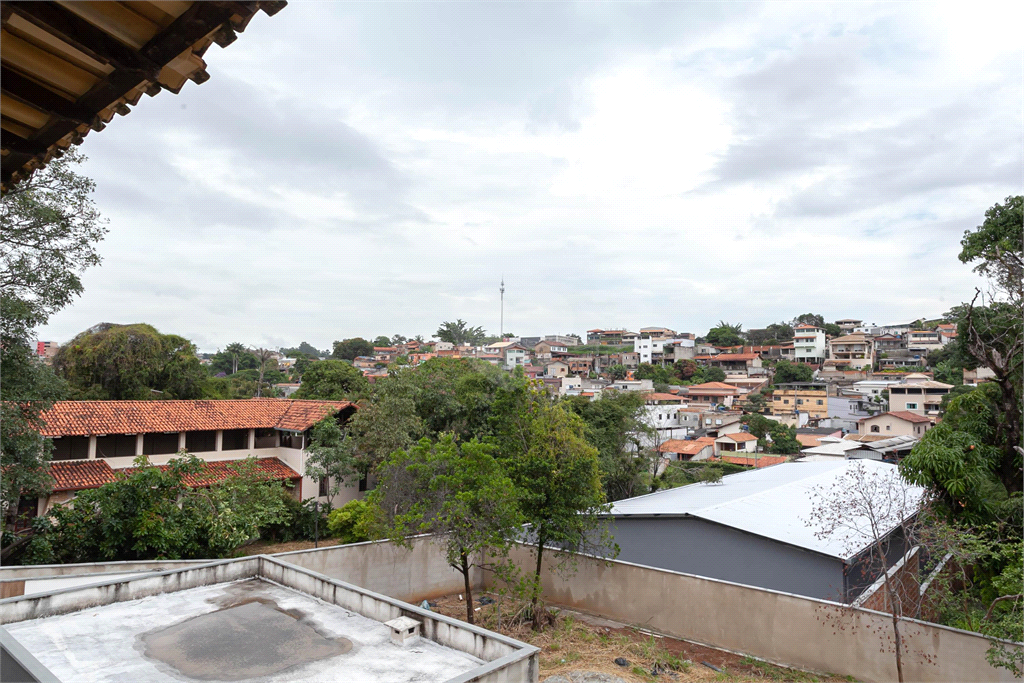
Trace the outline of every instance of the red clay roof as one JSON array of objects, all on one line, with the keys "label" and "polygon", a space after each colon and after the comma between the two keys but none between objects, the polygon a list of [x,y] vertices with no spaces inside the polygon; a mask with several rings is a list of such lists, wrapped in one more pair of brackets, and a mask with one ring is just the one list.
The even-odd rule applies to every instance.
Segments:
[{"label": "red clay roof", "polygon": [[658,446],[658,451],[661,452],[677,453],[691,455],[695,455],[699,453],[704,449],[712,445],[712,443],[703,442],[702,440],[685,440],[671,439]]},{"label": "red clay roof", "polygon": [[667,393],[652,392],[645,395],[645,399],[648,401],[661,401],[668,400],[680,402],[685,400],[685,396],[677,394]]},{"label": "red clay roof", "polygon": [[734,441],[739,442],[757,441],[757,437],[747,432],[737,432],[720,436],[719,439],[728,438]]},{"label": "red clay roof", "polygon": [[820,436],[812,434],[797,434],[795,437],[798,442],[803,446],[808,447],[816,447],[821,445]]},{"label": "red clay roof", "polygon": [[298,431],[306,430],[327,415],[356,405],[347,401],[318,401],[269,398],[240,400],[120,401],[60,401],[41,416],[45,425],[40,431],[45,436],[59,436],[169,432],[255,428],[273,428]]},{"label": "red clay roof", "polygon": [[[929,423],[933,420],[930,418],[907,411],[891,411],[893,412],[883,413],[875,417],[892,416],[913,423]],[[867,418],[862,418],[859,422],[872,419],[871,416]]]},{"label": "red clay roof", "polygon": [[749,457],[737,456],[717,456],[712,459],[735,464],[749,466],[754,466],[759,469],[789,461],[787,456],[765,455],[757,455],[756,459],[752,453]]},{"label": "red clay roof", "polygon": [[[203,471],[185,476],[184,483],[189,487],[194,488],[205,487],[224,480],[233,475],[236,471],[232,465],[236,466],[242,461],[236,460],[227,460],[223,461],[205,461]],[[301,475],[277,458],[261,458],[256,460],[256,472],[265,476],[265,480],[285,480],[298,479]],[[125,468],[116,471],[128,475],[136,468]],[[169,465],[158,465],[163,470],[168,469]]]},{"label": "red clay roof", "polygon": [[53,492],[71,491],[97,488],[116,479],[114,471],[105,460],[86,460],[80,461],[56,462],[51,464],[49,470],[54,480]]}]

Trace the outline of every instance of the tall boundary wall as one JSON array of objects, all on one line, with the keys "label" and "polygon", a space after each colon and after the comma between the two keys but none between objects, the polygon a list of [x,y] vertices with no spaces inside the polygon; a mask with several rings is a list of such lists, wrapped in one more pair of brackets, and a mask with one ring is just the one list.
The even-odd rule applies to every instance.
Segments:
[{"label": "tall boundary wall", "polygon": [[[818,672],[852,676],[861,681],[878,683],[897,680],[892,635],[891,615],[816,599],[618,561],[606,561],[579,555],[575,574],[562,577],[547,569],[542,574],[543,598],[550,604],[563,606],[694,642],[752,656],[784,666]],[[902,664],[906,681],[974,681],[980,683],[1015,680],[1008,670],[991,667],[985,657],[991,641],[977,634],[922,621],[904,619],[900,625],[905,645]],[[512,551],[512,559],[523,569],[533,566],[529,548],[520,546]],[[1007,647],[1020,648],[1022,644],[1006,643]]]}]

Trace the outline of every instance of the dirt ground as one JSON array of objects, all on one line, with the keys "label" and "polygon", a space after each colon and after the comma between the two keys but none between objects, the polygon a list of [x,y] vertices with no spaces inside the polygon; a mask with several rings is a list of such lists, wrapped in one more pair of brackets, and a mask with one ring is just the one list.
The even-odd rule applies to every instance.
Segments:
[{"label": "dirt ground", "polygon": [[[314,541],[298,541],[283,543],[269,543],[265,541],[258,541],[249,545],[239,547],[234,551],[235,557],[263,554],[272,554],[300,550],[311,549],[315,547]],[[340,545],[340,540],[331,538],[321,538],[319,541],[319,548]]]},{"label": "dirt ground", "polygon": [[[550,609],[554,622],[538,633],[527,624],[509,624],[509,615],[517,610],[507,597],[502,600],[502,633],[540,648],[541,679],[574,671],[591,671],[617,675],[628,681],[785,681],[818,682],[848,681],[853,679],[834,676],[825,677],[797,670],[783,668],[731,653],[644,631],[638,628],[568,610]],[[484,597],[497,601],[497,594],[474,595],[474,619],[477,624],[498,631],[498,603],[484,605],[479,602]],[[466,608],[463,596],[452,595],[431,602],[433,611],[466,621]],[[618,658],[627,662],[624,666],[614,662]]]}]

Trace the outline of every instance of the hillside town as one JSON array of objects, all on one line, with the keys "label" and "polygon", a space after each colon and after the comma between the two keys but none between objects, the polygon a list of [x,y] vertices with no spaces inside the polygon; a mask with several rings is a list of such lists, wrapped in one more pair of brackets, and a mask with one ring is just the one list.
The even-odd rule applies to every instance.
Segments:
[{"label": "hillside town", "polygon": [[1021,80],[1012,18],[977,8],[816,5],[567,3],[18,2],[3,0],[3,118],[0,225],[0,680],[24,683],[241,681],[251,683],[657,683],[661,681],[992,682],[1024,678],[1024,202],[1004,106]]}]

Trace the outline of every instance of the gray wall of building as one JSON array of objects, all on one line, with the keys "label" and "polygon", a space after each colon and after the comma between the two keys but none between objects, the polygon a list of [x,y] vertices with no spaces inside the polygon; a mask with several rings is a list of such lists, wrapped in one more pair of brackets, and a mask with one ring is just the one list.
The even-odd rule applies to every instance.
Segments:
[{"label": "gray wall of building", "polygon": [[618,518],[610,528],[621,551],[617,560],[823,599],[841,600],[844,587],[843,564],[839,560],[696,518]]}]

